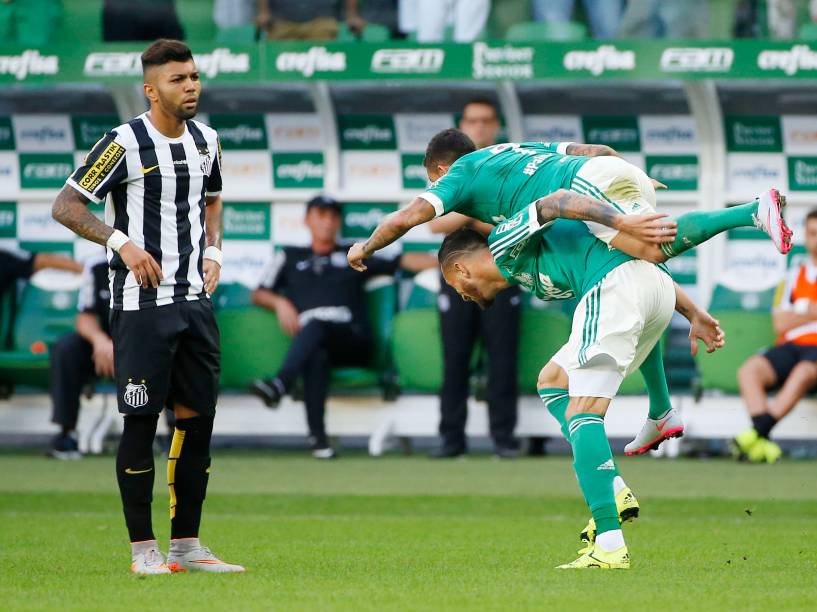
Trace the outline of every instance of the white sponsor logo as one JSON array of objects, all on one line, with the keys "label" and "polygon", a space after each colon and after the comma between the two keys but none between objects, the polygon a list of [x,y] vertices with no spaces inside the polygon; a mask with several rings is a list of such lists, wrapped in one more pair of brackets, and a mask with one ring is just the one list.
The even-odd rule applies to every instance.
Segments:
[{"label": "white sponsor logo", "polygon": [[303,160],[295,164],[281,164],[276,169],[276,176],[281,179],[287,178],[302,182],[306,179],[319,179],[323,177],[323,164],[316,164],[308,160]]},{"label": "white sponsor logo", "polygon": [[532,115],[524,118],[526,140],[548,142],[578,142],[582,140],[581,126],[579,118],[574,116],[544,115]]},{"label": "white sponsor logo", "polygon": [[[135,76],[141,74],[142,70],[141,61],[141,52],[95,52],[88,54],[85,60],[83,71],[85,76],[99,77],[106,76]],[[200,73],[209,78],[213,78],[222,73],[244,74],[250,71],[251,61],[248,53],[232,53],[228,48],[217,48],[210,53],[194,54],[194,60]]]},{"label": "white sponsor logo", "polygon": [[597,466],[596,470],[598,471],[611,470],[615,470],[616,468],[614,463],[612,459],[610,459],[605,462]]},{"label": "white sponsor logo", "polygon": [[695,121],[691,116],[683,115],[656,115],[654,116],[641,116],[639,119],[643,150],[648,153],[683,154],[696,152],[698,147]]},{"label": "white sponsor logo", "polygon": [[144,406],[148,403],[148,396],[146,386],[145,384],[138,384],[128,383],[126,386],[123,397],[125,403],[132,407],[137,408]]},{"label": "white sponsor logo", "polygon": [[442,113],[431,113],[427,114],[395,114],[394,121],[397,138],[398,148],[401,152],[424,153],[428,143],[436,133],[453,126],[451,115]]},{"label": "white sponsor logo", "polygon": [[817,52],[813,51],[808,45],[799,44],[801,45],[795,45],[789,50],[769,50],[759,53],[757,60],[758,68],[765,71],[776,70],[780,70],[789,76],[793,76],[800,70],[806,70],[810,71],[817,70]]},{"label": "white sponsor logo", "polygon": [[444,50],[435,48],[426,49],[380,49],[373,54],[371,62],[371,70],[376,73],[400,73],[435,74],[440,72],[444,64],[445,54]]},{"label": "white sponsor logo", "polygon": [[312,47],[306,52],[283,52],[278,55],[275,64],[278,71],[285,72],[299,72],[305,77],[310,77],[317,72],[342,72],[346,70],[346,52],[330,52],[324,47]]},{"label": "white sponsor logo", "polygon": [[241,124],[237,126],[229,128],[223,128],[219,129],[219,133],[223,141],[228,141],[240,145],[246,142],[258,142],[263,141],[264,135],[263,129],[244,124]]},{"label": "white sponsor logo", "polygon": [[224,227],[226,232],[230,234],[248,234],[267,239],[267,214],[262,210],[249,210],[227,206],[224,210]]},{"label": "white sponsor logo", "polygon": [[613,45],[602,45],[595,50],[589,51],[571,51],[565,54],[562,65],[569,71],[588,71],[596,77],[607,71],[630,71],[636,68],[636,53],[630,50],[622,51],[618,49]]},{"label": "white sponsor logo", "polygon": [[403,174],[404,178],[408,181],[421,181],[424,183],[428,183],[428,175],[425,167],[421,164],[409,164],[404,167]]},{"label": "white sponsor logo", "polygon": [[509,231],[519,226],[523,222],[523,218],[521,215],[503,223],[496,228],[496,234],[501,234]]},{"label": "white sponsor logo", "polygon": [[493,47],[483,42],[475,42],[473,48],[473,79],[528,79],[533,78],[533,62],[535,51],[534,47],[519,47],[508,44],[500,47]]},{"label": "white sponsor logo", "polygon": [[7,210],[0,210],[0,227],[7,227],[13,224],[15,219],[15,215],[13,211]]},{"label": "white sponsor logo", "polygon": [[357,141],[368,145],[374,142],[389,142],[392,137],[392,131],[387,128],[382,128],[372,124],[361,128],[346,128],[343,133],[344,140],[349,141]]},{"label": "white sponsor logo", "polygon": [[698,175],[698,169],[696,164],[666,163],[656,163],[651,166],[650,171],[651,175],[657,179],[663,181],[687,181],[696,180]]},{"label": "white sponsor logo", "polygon": [[39,180],[64,179],[71,174],[72,168],[70,164],[60,163],[30,163],[25,166],[24,173],[24,177]]},{"label": "white sponsor logo", "polygon": [[13,123],[18,152],[55,152],[60,151],[68,152],[74,150],[73,135],[68,115],[23,115],[14,116]]},{"label": "white sponsor logo", "polygon": [[373,208],[366,211],[349,212],[345,218],[345,224],[349,227],[368,229],[376,227],[380,222],[388,213],[380,208]]},{"label": "white sponsor logo", "polygon": [[24,80],[30,75],[56,75],[59,71],[59,58],[55,55],[41,55],[38,50],[26,50],[19,55],[0,55],[0,75],[13,75],[16,80]]},{"label": "white sponsor logo", "polygon": [[817,187],[817,165],[805,162],[799,159],[795,161],[793,168],[794,176],[790,177],[790,182],[799,187]]},{"label": "white sponsor logo", "polygon": [[688,48],[668,48],[663,51],[660,62],[661,69],[666,72],[729,72],[734,60],[734,51],[729,48],[710,47],[704,48],[690,47]]},{"label": "white sponsor logo", "polygon": [[769,185],[786,184],[786,157],[774,154],[740,153],[732,153],[727,156],[727,166],[728,188],[732,197],[753,197],[764,190],[768,189]]}]

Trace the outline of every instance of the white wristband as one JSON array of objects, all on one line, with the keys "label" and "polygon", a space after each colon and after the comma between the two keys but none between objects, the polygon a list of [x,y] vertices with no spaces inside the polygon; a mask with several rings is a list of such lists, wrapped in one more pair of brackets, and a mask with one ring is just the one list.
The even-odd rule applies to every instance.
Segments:
[{"label": "white wristband", "polygon": [[208,246],[205,250],[203,256],[204,259],[208,259],[216,262],[220,266],[222,266],[223,255],[221,250],[214,246]]},{"label": "white wristband", "polygon": [[120,230],[113,230],[115,231],[111,234],[106,243],[108,248],[109,248],[118,253],[123,245],[130,241],[129,237]]}]

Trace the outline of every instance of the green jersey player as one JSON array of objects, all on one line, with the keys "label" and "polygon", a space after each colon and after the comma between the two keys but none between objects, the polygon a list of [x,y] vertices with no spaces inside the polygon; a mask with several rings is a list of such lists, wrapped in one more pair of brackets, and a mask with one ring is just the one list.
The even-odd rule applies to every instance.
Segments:
[{"label": "green jersey player", "polygon": [[[640,366],[659,341],[677,303],[672,279],[660,267],[611,249],[593,235],[583,223],[556,219],[536,202],[496,227],[487,239],[474,230],[462,229],[446,238],[438,255],[445,280],[464,298],[488,307],[498,292],[511,285],[522,284],[543,300],[579,297],[569,340],[541,371],[538,382],[539,393],[573,448],[575,472],[593,517],[582,535],[589,543],[577,560],[560,568],[629,568],[629,556],[619,523],[637,515],[639,505],[618,472],[604,430],[603,417],[624,376]],[[723,345],[723,334],[713,319],[684,300],[696,336],[705,341],[709,351]]]},{"label": "green jersey player", "polygon": [[[502,222],[534,202],[546,209],[552,217],[583,220],[594,235],[608,245],[632,256],[656,263],[664,262],[721,232],[738,227],[758,227],[767,233],[782,253],[789,252],[791,233],[780,215],[786,199],[772,189],[753,202],[724,210],[687,213],[673,222],[655,213],[656,197],[653,183],[643,171],[615,155],[608,147],[570,143],[505,143],[475,151],[472,142],[460,131],[449,129],[439,133],[428,144],[425,159],[426,170],[434,185],[404,208],[389,215],[381,222],[367,241],[353,245],[348,254],[350,265],[359,270],[364,269],[363,259],[397,239],[410,229],[439,215],[456,211],[490,224]],[[648,420],[637,436],[624,450],[628,454],[645,453],[666,438],[666,432],[682,426],[680,417],[672,410],[659,348],[645,361],[642,369],[650,398]]]}]

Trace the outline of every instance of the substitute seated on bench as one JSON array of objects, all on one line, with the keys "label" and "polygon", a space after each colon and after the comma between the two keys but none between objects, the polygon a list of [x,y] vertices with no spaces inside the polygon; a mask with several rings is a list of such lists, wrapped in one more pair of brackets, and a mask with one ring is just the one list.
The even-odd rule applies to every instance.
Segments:
[{"label": "substitute seated on bench", "polygon": [[307,247],[286,247],[276,252],[264,273],[258,289],[253,294],[253,304],[275,311],[282,330],[294,338],[282,366],[272,377],[254,381],[249,389],[270,407],[276,407],[282,396],[290,393],[299,375],[304,377],[304,398],[313,456],[320,459],[334,458],[335,454],[329,442],[324,423],[325,403],[328,392],[331,368],[335,366],[364,366],[370,361],[373,348],[372,332],[366,314],[364,287],[366,280],[377,275],[394,275],[400,267],[415,272],[437,266],[437,258],[427,253],[408,253],[394,259],[375,257],[366,260],[367,270],[362,275],[348,266],[345,247],[338,245],[337,239],[341,224],[341,204],[328,197],[319,195],[308,202],[305,223],[311,234],[311,245]]},{"label": "substitute seated on bench", "polygon": [[113,346],[109,329],[109,308],[110,296],[107,259],[104,251],[100,251],[99,255],[88,261],[84,270],[77,307],[76,331],[62,337],[51,349],[50,376],[50,392],[52,403],[52,421],[61,427],[61,432],[53,438],[48,455],[58,459],[72,459],[81,458],[75,431],[80,407],[80,396],[84,387],[96,378],[112,379],[114,371]]},{"label": "substitute seated on bench", "polygon": [[[739,370],[738,379],[742,396],[754,427],[739,434],[734,440],[735,452],[739,458],[753,462],[775,462],[783,455],[780,447],[769,439],[772,428],[794,408],[798,401],[817,385],[817,208],[808,213],[805,222],[805,245],[807,253],[805,261],[789,270],[787,279],[778,292],[772,314],[772,323],[778,336],[776,346],[748,359]],[[767,391],[775,388],[779,389],[774,401],[768,401]]]}]

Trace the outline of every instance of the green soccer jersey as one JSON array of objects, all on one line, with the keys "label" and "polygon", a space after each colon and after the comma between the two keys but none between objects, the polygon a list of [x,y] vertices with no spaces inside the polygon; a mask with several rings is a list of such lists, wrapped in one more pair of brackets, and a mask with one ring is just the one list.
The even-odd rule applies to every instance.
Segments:
[{"label": "green soccer jersey", "polygon": [[504,143],[478,150],[460,158],[451,166],[447,174],[420,196],[432,204],[438,216],[450,212],[457,212],[490,224],[496,224],[508,219],[532,202],[561,188],[569,189],[573,178],[588,158],[563,154],[568,143],[527,142],[523,143]]},{"label": "green soccer jersey", "polygon": [[611,249],[593,235],[583,222],[560,219],[540,225],[535,205],[531,204],[510,219],[497,226],[488,237],[489,248],[500,271],[510,283],[526,287],[542,300],[552,300],[580,298],[613,269],[633,258],[615,249]]}]

